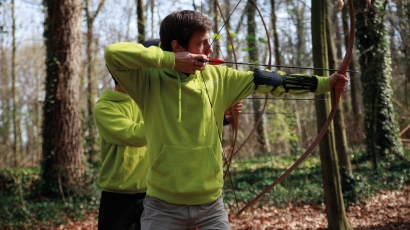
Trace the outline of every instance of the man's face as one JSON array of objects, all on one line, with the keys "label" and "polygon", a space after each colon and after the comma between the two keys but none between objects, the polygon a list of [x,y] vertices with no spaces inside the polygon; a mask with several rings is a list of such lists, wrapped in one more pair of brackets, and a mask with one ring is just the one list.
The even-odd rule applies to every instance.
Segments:
[{"label": "man's face", "polygon": [[209,32],[205,31],[206,32],[198,32],[194,33],[189,42],[187,51],[194,54],[204,54],[209,57],[209,55],[213,50],[210,43],[210,37]]}]

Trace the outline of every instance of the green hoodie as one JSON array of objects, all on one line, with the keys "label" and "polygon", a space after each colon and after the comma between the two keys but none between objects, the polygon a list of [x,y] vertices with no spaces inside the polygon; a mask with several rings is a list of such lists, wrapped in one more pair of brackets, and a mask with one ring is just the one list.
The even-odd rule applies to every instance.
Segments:
[{"label": "green hoodie", "polygon": [[[154,45],[147,49],[140,44],[123,42],[107,46],[105,50],[105,60],[110,71],[125,91],[136,101],[142,112],[144,119],[146,136],[148,143],[149,170],[147,176],[148,189],[147,194],[170,203],[188,205],[206,204],[215,201],[222,193],[223,179],[221,133],[223,122],[223,115],[225,110],[254,92],[253,71],[239,71],[223,66],[217,66],[207,65],[204,71],[189,75],[174,70],[175,53],[163,51]],[[282,96],[285,91],[281,86],[272,91],[273,87],[260,85],[256,90],[261,93],[270,93],[275,96]],[[328,78],[318,77],[318,89],[315,93],[319,94],[330,91],[330,84]],[[306,91],[291,91],[292,94],[306,93]]]},{"label": "green hoodie", "polygon": [[104,191],[130,194],[147,192],[146,176],[148,169],[148,159],[146,156],[146,141],[142,116],[136,104],[129,95],[113,90],[104,90],[94,108],[94,116],[96,124],[100,134],[100,139],[102,167],[98,180],[98,184]]}]

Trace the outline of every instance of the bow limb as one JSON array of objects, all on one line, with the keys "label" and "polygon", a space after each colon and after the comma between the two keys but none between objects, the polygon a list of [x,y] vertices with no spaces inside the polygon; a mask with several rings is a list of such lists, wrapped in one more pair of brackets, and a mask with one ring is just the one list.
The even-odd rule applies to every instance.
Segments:
[{"label": "bow limb", "polygon": [[234,151],[236,143],[237,138],[238,130],[239,119],[238,114],[235,110],[234,107],[231,107],[230,109],[233,122],[232,120],[230,123],[232,131],[232,140],[230,153],[224,163],[223,167],[227,166],[226,167],[226,169],[223,177],[224,181],[229,172],[229,168],[232,161],[232,159],[234,155]]},{"label": "bow limb", "polygon": [[[227,158],[225,159],[223,167],[227,167],[224,174],[223,179],[225,179],[229,172],[229,167],[231,163],[235,148],[238,130],[239,120],[238,113],[233,109],[235,108],[231,107],[230,110],[233,122],[232,120],[230,123],[232,130],[232,137],[230,154],[224,158]],[[223,21],[223,24],[226,30],[227,36],[228,39],[231,45],[234,58],[235,62],[236,69],[238,69],[237,58],[235,50],[234,45],[229,29],[228,21],[225,18],[221,8],[218,0],[215,0],[214,3],[217,7]],[[231,15],[234,12],[232,11]],[[238,5],[240,2],[239,0]]]},{"label": "bow limb", "polygon": [[[271,190],[278,184],[283,180],[303,162],[307,158],[323,137],[327,131],[336,112],[340,97],[341,91],[337,90],[337,89],[334,85],[332,90],[334,99],[332,105],[332,109],[324,125],[312,144],[300,158],[276,180],[270,185],[266,188],[257,196],[249,202],[239,211],[237,215],[239,215],[263,196]],[[337,72],[340,74],[345,75],[348,67],[353,50],[355,29],[354,16],[353,0],[349,0],[350,24],[350,35],[349,42],[344,59]]]},{"label": "bow limb", "polygon": [[[267,40],[269,55],[267,69],[269,69],[270,71],[272,64],[272,53],[269,31],[266,24],[264,20],[264,18],[258,6],[257,5],[255,0],[252,0],[254,6],[258,13],[260,17],[267,36]],[[254,127],[251,131],[247,137],[244,141],[233,154],[234,155],[236,155],[239,151],[247,142],[250,138],[259,125],[266,110],[268,98],[268,94],[266,94],[265,97],[265,101],[260,116],[255,123]]]},{"label": "bow limb", "polygon": [[[220,30],[217,33],[210,45],[208,49],[210,49],[215,40],[222,30],[225,25],[226,25],[227,21],[222,17],[224,21],[224,23]],[[202,71],[201,74],[202,80],[204,84],[204,88],[205,88],[208,95],[209,102],[212,107],[212,105],[205,82],[204,78],[202,75]],[[229,19],[240,3],[242,1],[240,0],[238,2],[228,17],[228,19],[227,20],[230,20]],[[219,132],[219,127],[218,130],[218,136],[220,140],[221,144],[221,148],[222,146],[222,133]],[[222,148],[222,153],[224,160],[224,165],[227,160],[225,159],[227,159],[223,150]],[[222,15],[222,11],[220,9],[219,3],[218,0],[215,0],[216,5],[217,3],[218,8]],[[227,174],[229,174],[229,169],[224,173]],[[230,38],[229,29],[228,31],[228,35]],[[231,178],[231,182],[232,184],[232,180]],[[225,179],[225,174],[224,176]],[[239,206],[238,209],[239,211]],[[216,62],[215,64],[217,64]],[[232,43],[232,40],[231,41]],[[215,114],[214,115],[215,117]],[[236,195],[235,196],[236,198]]]}]

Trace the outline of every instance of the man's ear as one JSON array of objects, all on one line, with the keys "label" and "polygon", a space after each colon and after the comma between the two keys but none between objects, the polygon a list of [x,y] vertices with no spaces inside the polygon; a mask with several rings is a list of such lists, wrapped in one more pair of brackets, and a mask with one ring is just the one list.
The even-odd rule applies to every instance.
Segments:
[{"label": "man's ear", "polygon": [[173,52],[181,52],[186,50],[179,44],[177,40],[173,40],[171,43],[171,45]]}]

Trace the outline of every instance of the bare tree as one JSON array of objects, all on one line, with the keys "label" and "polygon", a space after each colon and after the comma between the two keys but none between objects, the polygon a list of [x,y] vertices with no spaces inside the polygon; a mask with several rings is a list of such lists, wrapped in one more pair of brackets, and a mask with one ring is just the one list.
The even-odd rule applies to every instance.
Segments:
[{"label": "bare tree", "polygon": [[95,60],[94,35],[93,30],[94,22],[104,4],[104,0],[100,0],[96,10],[93,12],[91,12],[90,0],[85,0],[85,5],[84,9],[85,13],[87,28],[86,45],[87,67],[87,80],[88,84],[87,89],[87,111],[86,118],[84,124],[86,128],[85,136],[86,140],[86,152],[89,156],[89,160],[93,160],[94,156],[96,153],[98,144],[96,146],[97,131],[94,123],[93,116],[93,110],[97,96],[97,81],[95,73]]},{"label": "bare tree", "polygon": [[[350,90],[351,102],[351,106],[353,114],[351,123],[354,128],[354,132],[350,132],[348,136],[350,137],[348,142],[354,144],[359,145],[363,144],[364,140],[364,135],[361,134],[364,132],[363,104],[361,95],[362,91],[362,87],[359,74],[357,73],[350,73],[350,84],[351,88]],[[347,48],[350,35],[348,22],[349,20],[348,11],[348,7],[344,7],[342,11],[342,20],[344,39],[344,43]],[[359,65],[358,65],[356,52],[352,53],[351,61],[349,64],[349,68],[353,70],[359,70]]]},{"label": "bare tree", "polygon": [[[352,229],[347,219],[344,204],[336,153],[335,144],[334,131],[331,126],[319,144],[322,171],[322,175],[324,187],[326,211],[328,222],[328,229]],[[312,28],[313,56],[314,67],[323,68],[328,68],[328,55],[326,24],[327,0],[312,0],[311,23]],[[317,124],[318,130],[323,126],[329,111],[329,104],[330,100],[325,101],[315,101],[317,118]],[[315,70],[315,74],[323,76],[329,75],[324,71],[319,71]],[[316,97],[330,99],[328,92],[327,94],[318,96]]]},{"label": "bare tree", "polygon": [[[354,177],[352,176],[352,172],[350,160],[349,155],[348,143],[346,135],[346,128],[344,120],[344,108],[343,104],[339,102],[338,108],[334,117],[334,127],[336,143],[336,149],[338,161],[340,172],[340,178],[344,197],[351,203],[356,202],[357,196],[354,187]],[[332,29],[331,15],[335,15],[333,13],[331,14],[327,13],[326,27],[327,33],[328,58],[329,62],[329,68],[333,69],[337,69],[338,65],[336,55],[333,32]],[[329,11],[329,7],[327,7],[327,11]],[[342,98],[340,98],[340,102],[342,102]],[[337,21],[332,20],[332,21],[337,23]],[[337,9],[339,7],[333,6]],[[338,55],[341,55],[340,51]]]},{"label": "bare tree", "polygon": [[306,50],[306,27],[304,21],[305,17],[305,13],[307,10],[305,4],[304,4],[299,1],[290,1],[290,6],[291,18],[296,28],[296,50],[297,54],[295,58],[296,60],[295,64],[298,66],[303,66],[303,63],[305,63],[308,56]]},{"label": "bare tree", "polygon": [[[233,42],[233,37],[231,31],[231,24],[230,20],[231,8],[230,0],[225,0],[225,11],[224,13],[226,21],[226,25],[225,25],[227,32],[227,37],[226,42],[227,52],[226,59],[229,60],[233,60],[234,57],[236,60],[235,48],[231,42],[232,40]],[[229,64],[228,66],[230,66]]]},{"label": "bare tree", "polygon": [[219,33],[220,27],[218,23],[218,14],[219,16],[218,5],[217,0],[213,0],[212,3],[212,12],[213,28],[214,36],[218,36],[212,39],[213,43],[213,52],[211,53],[212,57],[220,58],[220,48],[221,50],[220,43],[220,35]]},{"label": "bare tree", "polygon": [[21,138],[20,135],[20,123],[18,117],[19,106],[18,101],[18,94],[16,88],[17,81],[16,72],[16,22],[15,13],[14,0],[11,0],[12,22],[12,54],[11,62],[12,60],[11,66],[12,88],[12,100],[13,108],[12,112],[13,116],[13,135],[14,137],[13,148],[15,156],[15,167],[19,168],[21,159],[20,142]]},{"label": "bare tree", "polygon": [[[249,58],[249,62],[254,63],[258,62],[259,57],[258,56],[258,46],[256,36],[257,38],[256,31],[257,27],[256,20],[255,15],[256,17],[256,10],[254,4],[256,4],[256,0],[247,0],[247,9],[246,13],[247,19],[247,41]],[[253,108],[255,125],[258,125],[256,129],[255,141],[256,145],[257,152],[262,153],[268,152],[267,150],[269,144],[266,137],[263,122],[256,124],[258,120],[262,115],[261,104],[260,100],[253,100]],[[257,93],[252,94],[256,97],[258,97]]]},{"label": "bare tree", "polygon": [[158,35],[154,35],[154,31],[155,31],[154,27],[155,25],[154,14],[155,4],[155,0],[149,0],[150,4],[151,21],[151,37],[153,38]]},{"label": "bare tree", "polygon": [[275,63],[277,65],[282,65],[282,63],[279,50],[279,36],[277,30],[277,23],[276,8],[277,6],[275,0],[270,0],[271,4],[271,13],[272,11],[271,17],[271,21],[273,34],[273,38],[274,48],[273,46],[274,51]]},{"label": "bare tree", "polygon": [[[0,99],[1,107],[1,117],[0,115],[2,125],[0,127],[1,148],[3,149],[2,154],[2,158],[6,165],[10,166],[14,164],[12,156],[11,145],[12,144],[10,139],[11,133],[11,125],[12,117],[10,112],[11,110],[11,102],[10,97],[11,93],[10,86],[10,76],[9,72],[10,70],[9,63],[6,61],[10,59],[8,49],[6,49],[7,45],[5,37],[6,31],[6,24],[2,24],[0,30],[0,74],[1,88],[0,92],[1,100]],[[8,18],[7,13],[3,13],[3,17],[2,23],[5,23]]]},{"label": "bare tree", "polygon": [[17,81],[16,70],[16,26],[15,9],[14,0],[11,0],[12,25],[12,64],[11,68],[12,84],[13,111],[13,129],[14,139],[13,148],[15,156],[15,166],[17,169],[17,174],[16,183],[18,186],[20,200],[24,209],[25,209],[25,203],[23,197],[23,193],[21,181],[21,156],[20,139],[21,141],[20,132],[20,123],[18,117],[19,106],[18,102],[18,96],[16,88]]},{"label": "bare tree", "polygon": [[140,44],[141,43],[144,41],[145,41],[145,16],[144,14],[145,10],[145,6],[143,0],[136,0],[136,7],[137,19],[138,35],[137,40]]}]

